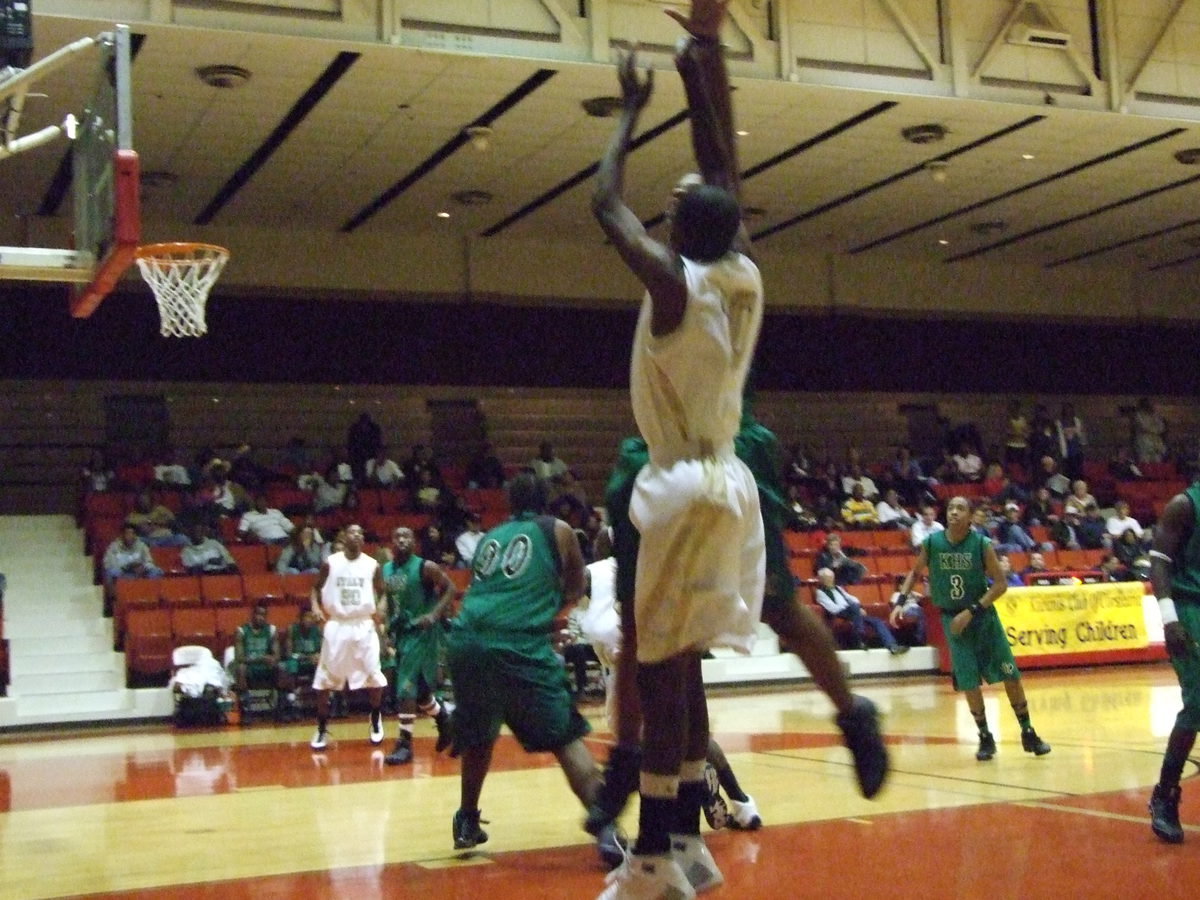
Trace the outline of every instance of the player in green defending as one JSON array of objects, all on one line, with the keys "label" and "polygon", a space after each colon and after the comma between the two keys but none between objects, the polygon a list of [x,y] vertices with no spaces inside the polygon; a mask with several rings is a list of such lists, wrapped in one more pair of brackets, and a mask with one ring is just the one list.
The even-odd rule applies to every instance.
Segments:
[{"label": "player in green defending", "polygon": [[903,582],[898,593],[908,595],[918,577],[928,571],[931,601],[940,610],[950,652],[954,687],[966,695],[968,707],[979,729],[978,761],[992,760],[996,752],[996,743],[987,723],[981,684],[1002,681],[1010,703],[1020,725],[1023,750],[1041,756],[1050,753],[1051,747],[1038,736],[1031,723],[1025,693],[995,602],[1007,589],[1007,582],[990,539],[971,529],[971,505],[965,497],[956,496],[946,505],[947,529],[930,535],[921,546],[916,563]]},{"label": "player in green defending", "polygon": [[1183,704],[1169,736],[1158,780],[1149,804],[1153,832],[1166,843],[1182,843],[1184,832],[1179,819],[1180,781],[1200,727],[1200,651],[1196,648],[1200,637],[1200,485],[1194,484],[1168,502],[1154,529],[1154,546],[1150,553],[1152,582],[1160,609],[1166,647],[1180,684]]}]

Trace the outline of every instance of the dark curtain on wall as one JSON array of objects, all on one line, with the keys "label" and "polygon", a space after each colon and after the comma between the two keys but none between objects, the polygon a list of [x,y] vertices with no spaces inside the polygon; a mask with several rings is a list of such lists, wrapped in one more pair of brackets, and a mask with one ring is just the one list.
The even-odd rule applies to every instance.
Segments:
[{"label": "dark curtain on wall", "polygon": [[[160,338],[157,312],[148,293],[114,294],[86,321],[69,318],[65,288],[0,282],[0,306],[5,336],[0,343],[0,377],[18,379],[84,379],[267,382],[427,384],[618,388],[626,386],[635,310],[528,307],[480,303],[398,303],[214,296],[208,307],[209,335],[199,339]],[[758,389],[808,391],[837,390],[987,393],[1019,392],[1184,395],[1200,393],[1200,328],[1194,325],[938,320],[843,315],[771,314],[766,318],[756,364]]]}]

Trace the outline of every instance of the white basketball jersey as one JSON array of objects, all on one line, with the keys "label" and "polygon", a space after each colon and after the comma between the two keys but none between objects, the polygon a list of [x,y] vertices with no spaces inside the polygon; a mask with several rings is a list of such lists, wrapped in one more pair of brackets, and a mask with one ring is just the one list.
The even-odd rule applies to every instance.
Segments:
[{"label": "white basketball jersey", "polygon": [[331,555],[328,560],[329,572],[322,591],[322,605],[328,617],[336,619],[370,618],[376,612],[376,600],[374,588],[374,577],[378,564],[374,558],[362,553],[352,560],[347,558],[342,551]]},{"label": "white basketball jersey", "polygon": [[731,445],[740,425],[744,383],[760,331],[763,312],[762,278],[756,265],[745,255],[732,251],[713,263],[700,263],[683,258],[688,295],[686,309],[680,325],[668,335],[656,338],[651,332],[651,302],[648,295],[643,303],[634,340],[631,367],[631,400],[638,429],[647,443],[652,458],[661,464],[671,460],[697,457]]}]

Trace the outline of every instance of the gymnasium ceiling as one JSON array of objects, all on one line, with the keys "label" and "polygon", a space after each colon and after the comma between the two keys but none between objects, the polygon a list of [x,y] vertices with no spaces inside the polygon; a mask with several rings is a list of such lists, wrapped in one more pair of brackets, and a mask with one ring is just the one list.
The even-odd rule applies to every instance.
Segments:
[{"label": "gymnasium ceiling", "polygon": [[[342,232],[443,229],[456,236],[601,240],[588,209],[595,165],[616,120],[589,116],[580,101],[616,92],[612,64],[567,58],[550,43],[512,39],[511,29],[444,29],[409,20],[398,43],[330,37],[304,19],[257,16],[234,28],[178,24],[201,21],[205,5],[242,13],[243,3],[175,4],[172,24],[134,21],[135,142],[145,176],[142,207],[154,229],[202,233],[209,226]],[[1089,55],[989,39],[1034,14],[1072,5],[993,2],[989,22],[963,28],[976,63],[915,79],[900,66],[797,63],[789,78],[762,77],[762,35],[752,36],[760,3],[745,0],[732,47],[740,157],[751,230],[759,245],[781,253],[805,249],[848,254],[903,254],[951,264],[968,258],[1069,267],[1094,261],[1149,271],[1195,267],[1200,256],[1200,166],[1181,163],[1174,154],[1200,146],[1200,75],[1175,93],[1129,85],[1118,96],[1097,81]],[[664,42],[644,55],[659,70],[653,101],[643,117],[641,144],[631,157],[627,197],[637,214],[653,222],[676,176],[691,167],[684,99]],[[0,215],[8,222],[69,213],[60,172],[64,141],[1,161]],[[1160,0],[1137,52],[1129,51],[1128,78],[1162,74],[1161,64],[1200,74],[1200,1]],[[93,66],[77,63],[39,86],[26,105],[20,131],[28,133],[81,107],[92,86]],[[40,14],[43,9],[139,6],[143,4],[35,2],[35,59],[114,21]],[[923,0],[863,0],[843,6],[907,11],[917,26],[910,48],[921,45]],[[213,64],[243,67],[250,78],[236,89],[211,87],[196,72]],[[925,145],[904,139],[903,129],[927,124],[942,126],[945,138]],[[1056,58],[1045,74],[1015,79],[1018,50],[1025,64]],[[464,130],[475,125],[491,128],[487,149],[477,149]],[[560,11],[575,0],[523,0]],[[971,69],[988,52],[997,76]],[[953,97],[953,80],[971,83],[970,97]],[[618,23],[617,0],[609,0],[614,41]],[[1103,111],[1119,99],[1129,113]],[[791,60],[806,51],[793,39]],[[290,6],[329,6],[319,0]]]}]

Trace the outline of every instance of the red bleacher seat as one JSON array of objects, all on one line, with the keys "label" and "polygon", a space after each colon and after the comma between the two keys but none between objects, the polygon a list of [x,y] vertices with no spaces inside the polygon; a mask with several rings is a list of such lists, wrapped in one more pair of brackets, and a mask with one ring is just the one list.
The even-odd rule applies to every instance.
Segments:
[{"label": "red bleacher seat", "polygon": [[907,529],[885,529],[872,532],[872,538],[876,547],[886,551],[899,551],[906,554],[911,553],[912,548],[910,535]]},{"label": "red bleacher seat", "polygon": [[128,618],[125,639],[127,673],[145,676],[165,676],[171,672],[173,644],[170,612],[162,609],[132,610]]},{"label": "red bleacher seat", "polygon": [[269,605],[294,605],[293,601],[289,600],[282,575],[270,571],[260,573],[244,573],[241,577],[245,602],[250,604],[265,603]]},{"label": "red bleacher seat", "polygon": [[243,544],[231,543],[227,548],[237,564],[239,571],[243,574],[261,573],[268,571],[266,546],[262,544]]},{"label": "red bleacher seat", "polygon": [[1161,481],[1175,480],[1178,476],[1174,463],[1169,461],[1164,462],[1152,462],[1138,463],[1139,468],[1148,480]]},{"label": "red bleacher seat", "polygon": [[381,513],[393,515],[411,510],[411,498],[405,489],[386,489],[381,491],[379,508]]},{"label": "red bleacher seat", "polygon": [[915,562],[915,555],[899,555],[889,554],[877,557],[875,561],[876,571],[882,575],[905,575],[911,570]]},{"label": "red bleacher seat", "polygon": [[101,517],[121,519],[132,510],[132,500],[129,494],[122,492],[96,492],[87,494],[84,500],[84,507],[85,521],[89,521],[94,518]]},{"label": "red bleacher seat", "polygon": [[286,574],[282,576],[285,594],[288,599],[302,605],[309,605],[312,587],[316,583],[317,574]]},{"label": "red bleacher seat", "polygon": [[217,637],[215,610],[208,608],[194,608],[186,607],[174,609],[171,614],[172,633],[175,646],[182,646],[191,644],[205,646],[216,654],[221,648]]},{"label": "red bleacher seat", "polygon": [[249,606],[227,606],[215,609],[216,635],[217,649],[213,652],[220,659],[226,648],[233,645],[237,628],[250,621],[252,610]]},{"label": "red bleacher seat", "polygon": [[162,569],[165,575],[173,576],[187,574],[181,559],[180,547],[151,547],[150,552],[155,565]]},{"label": "red bleacher seat", "polygon": [[211,607],[230,606],[240,606],[245,604],[243,592],[242,577],[238,575],[205,575],[200,577],[201,594],[204,605]]},{"label": "red bleacher seat", "polygon": [[783,533],[784,541],[791,555],[799,555],[802,551],[807,551],[811,549],[809,532],[799,532],[788,530]]},{"label": "red bleacher seat", "polygon": [[456,569],[445,570],[447,575],[454,584],[460,594],[465,592],[471,581],[472,573],[471,569]]},{"label": "red bleacher seat", "polygon": [[165,607],[170,608],[192,606],[201,606],[203,602],[199,576],[182,576],[184,577],[165,578],[157,580],[161,601]]},{"label": "red bleacher seat", "polygon": [[298,622],[301,610],[299,606],[289,603],[288,604],[271,606],[267,608],[267,618],[269,623],[275,626],[281,641],[286,630],[293,624]]},{"label": "red bleacher seat", "polygon": [[160,597],[158,581],[154,579],[121,578],[114,583],[114,635],[116,648],[121,649],[124,645],[124,634],[127,627],[128,616],[134,610],[157,609],[160,605]]}]

